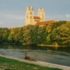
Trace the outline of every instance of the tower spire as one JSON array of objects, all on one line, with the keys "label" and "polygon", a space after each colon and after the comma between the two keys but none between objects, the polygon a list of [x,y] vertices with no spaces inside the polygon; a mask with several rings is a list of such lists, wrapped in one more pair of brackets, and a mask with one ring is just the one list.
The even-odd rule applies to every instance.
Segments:
[{"label": "tower spire", "polygon": [[33,19],[34,15],[34,12],[32,6],[28,6],[30,7],[27,7],[25,18],[25,22],[27,26],[28,25],[34,24],[34,17]]},{"label": "tower spire", "polygon": [[41,23],[43,21],[45,21],[45,12],[44,8],[39,8],[38,11],[38,15],[40,18]]}]

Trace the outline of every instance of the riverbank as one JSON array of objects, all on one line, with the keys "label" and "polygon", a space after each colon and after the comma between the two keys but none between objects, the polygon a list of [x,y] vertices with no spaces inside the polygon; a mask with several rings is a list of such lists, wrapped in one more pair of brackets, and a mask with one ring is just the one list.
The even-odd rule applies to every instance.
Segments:
[{"label": "riverbank", "polygon": [[4,56],[0,56],[0,70],[61,70],[61,69],[49,67],[45,67],[43,66],[37,65],[30,63],[24,62],[17,60],[12,59]]},{"label": "riverbank", "polygon": [[0,57],[9,58],[7,59],[12,59],[22,62],[33,64],[41,66],[48,67],[56,68],[64,70],[70,70],[70,67],[69,66],[65,66],[56,64],[46,62],[38,61],[31,61],[22,59],[10,57],[8,56],[0,55]]}]

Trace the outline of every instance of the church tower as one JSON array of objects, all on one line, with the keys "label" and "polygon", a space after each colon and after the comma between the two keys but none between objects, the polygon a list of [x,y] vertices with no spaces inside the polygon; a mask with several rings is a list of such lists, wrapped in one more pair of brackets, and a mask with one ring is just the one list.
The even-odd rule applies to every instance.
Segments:
[{"label": "church tower", "polygon": [[32,6],[28,7],[27,8],[25,18],[25,24],[28,25],[34,25],[34,12]]},{"label": "church tower", "polygon": [[42,8],[38,9],[38,15],[34,15],[34,11],[32,7],[33,6],[29,6],[28,8],[27,6],[25,17],[25,25],[33,25],[40,24],[40,22],[44,22],[45,20],[45,10]]},{"label": "church tower", "polygon": [[45,20],[45,10],[43,8],[39,8],[41,9],[38,9],[38,15],[40,18],[40,22],[46,21]]}]

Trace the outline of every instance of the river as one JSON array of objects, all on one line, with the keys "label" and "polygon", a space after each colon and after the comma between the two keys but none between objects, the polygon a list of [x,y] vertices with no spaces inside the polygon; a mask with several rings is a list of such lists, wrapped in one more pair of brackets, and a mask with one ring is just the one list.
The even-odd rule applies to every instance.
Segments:
[{"label": "river", "polygon": [[16,49],[0,49],[0,54],[10,56],[19,58],[24,59],[25,53],[27,53],[27,55],[37,60],[41,60],[42,61],[54,63],[62,65],[70,66],[70,53],[62,52],[49,50],[30,50]]}]

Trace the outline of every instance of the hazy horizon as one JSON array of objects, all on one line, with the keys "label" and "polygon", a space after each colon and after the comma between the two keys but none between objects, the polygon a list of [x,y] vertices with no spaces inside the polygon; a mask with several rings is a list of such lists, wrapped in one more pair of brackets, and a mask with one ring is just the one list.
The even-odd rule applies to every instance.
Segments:
[{"label": "hazy horizon", "polygon": [[52,19],[57,20],[70,20],[70,7],[69,9],[70,5],[70,0],[0,0],[0,27],[10,27],[8,28],[13,27],[19,27],[24,25],[24,20],[26,9],[26,7],[31,6],[33,6],[34,11],[37,13],[37,9],[42,7],[43,8],[45,9],[46,13],[46,20]]}]

